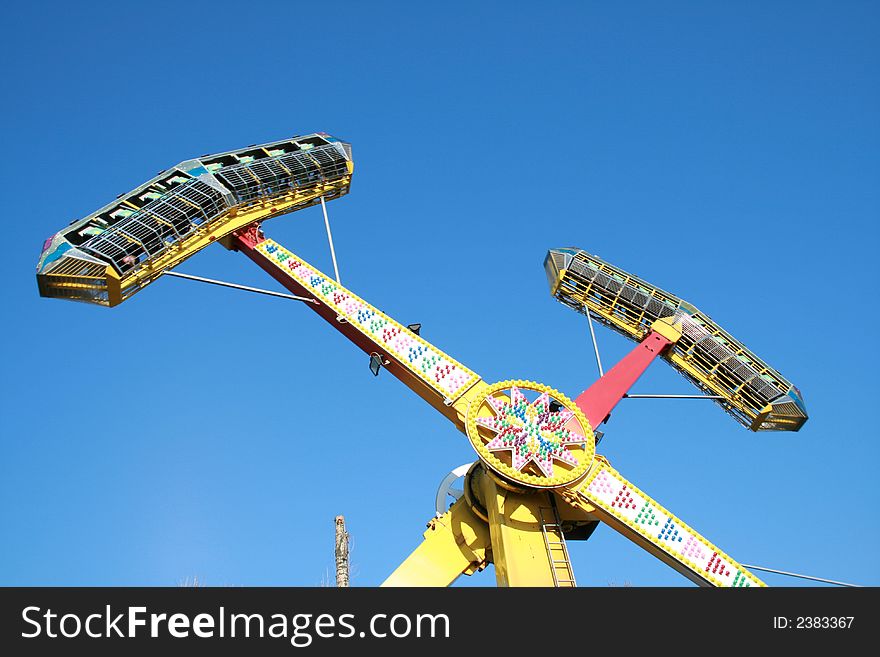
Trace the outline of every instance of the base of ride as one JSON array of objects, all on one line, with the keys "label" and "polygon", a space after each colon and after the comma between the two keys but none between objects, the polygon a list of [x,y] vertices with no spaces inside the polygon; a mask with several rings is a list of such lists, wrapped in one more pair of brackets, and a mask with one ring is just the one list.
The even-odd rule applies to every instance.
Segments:
[{"label": "base of ride", "polygon": [[461,575],[471,575],[482,570],[490,563],[494,564],[498,586],[576,587],[576,577],[567,546],[567,541],[588,539],[601,521],[607,524],[699,585],[738,587],[764,586],[763,582],[628,482],[599,456],[602,464],[581,487],[565,491],[519,489],[496,477],[477,461],[466,476],[464,496],[453,504],[447,512],[429,522],[422,542],[384,582],[382,586],[449,586]]},{"label": "base of ride", "polygon": [[[606,458],[596,453],[600,426],[654,360],[664,359],[744,425],[754,430],[797,430],[808,419],[800,391],[691,305],[580,250],[551,250],[545,264],[554,297],[637,341],[631,352],[574,399],[544,384],[519,379],[491,383],[420,336],[416,327],[402,325],[273,240],[263,235],[262,221],[347,194],[353,170],[350,146],[322,132],[183,162],[47,239],[36,270],[40,295],[116,306],[209,244],[219,242],[228,249],[241,252],[369,356],[374,374],[383,368],[431,405],[468,439],[478,458],[465,475],[461,497],[429,523],[422,542],[385,581],[386,586],[446,586],[462,574],[473,574],[492,562],[499,586],[575,586],[576,580],[566,541],[588,539],[600,523],[608,525],[698,585],[749,587],[764,583],[614,469]],[[731,509],[731,524],[739,519]]]}]

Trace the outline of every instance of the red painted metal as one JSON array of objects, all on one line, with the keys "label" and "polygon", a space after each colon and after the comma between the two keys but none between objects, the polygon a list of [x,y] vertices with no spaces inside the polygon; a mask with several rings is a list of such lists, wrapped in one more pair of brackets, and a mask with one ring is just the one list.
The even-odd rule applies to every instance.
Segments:
[{"label": "red painted metal", "polygon": [[252,248],[265,240],[265,238],[261,231],[259,222],[248,226],[247,226],[234,234],[234,238],[240,241],[239,244],[244,243],[248,248]]},{"label": "red painted metal", "polygon": [[593,429],[606,420],[614,407],[620,401],[649,365],[672,342],[653,330],[644,340],[602,377],[576,398],[575,402],[585,414]]}]

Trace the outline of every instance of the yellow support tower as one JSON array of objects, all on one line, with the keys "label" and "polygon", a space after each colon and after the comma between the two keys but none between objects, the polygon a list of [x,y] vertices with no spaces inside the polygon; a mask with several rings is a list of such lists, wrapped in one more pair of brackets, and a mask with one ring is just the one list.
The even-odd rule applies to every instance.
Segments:
[{"label": "yellow support tower", "polygon": [[430,521],[424,536],[424,542],[384,581],[383,586],[448,586],[463,574],[470,575],[484,568],[488,562],[489,530],[485,522],[473,513],[463,498],[456,503],[443,515]]},{"label": "yellow support tower", "polygon": [[520,586],[556,586],[558,575],[544,535],[541,508],[552,508],[552,494],[545,491],[520,493],[504,488],[492,476],[483,476],[482,481],[483,499],[487,509],[491,537],[492,555],[498,585],[503,587]]}]

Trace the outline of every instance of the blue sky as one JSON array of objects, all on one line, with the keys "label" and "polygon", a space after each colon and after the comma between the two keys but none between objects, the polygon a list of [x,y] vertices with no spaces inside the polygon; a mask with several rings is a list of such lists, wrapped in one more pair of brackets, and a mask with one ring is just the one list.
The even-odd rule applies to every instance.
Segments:
[{"label": "blue sky", "polygon": [[[474,456],[465,438],[391,376],[371,377],[365,356],[299,304],[168,278],[113,310],[39,298],[33,270],[45,237],[186,157],[322,130],[352,142],[357,166],[351,195],[329,205],[343,282],[403,323],[422,322],[425,336],[489,380],[536,379],[575,396],[596,378],[586,320],[549,298],[541,262],[548,247],[576,245],[636,273],[700,307],[802,389],[812,418],[798,434],[752,434],[708,403],[629,400],[616,410],[600,449],[620,471],[739,561],[878,586],[876,376],[878,167],[878,8],[870,2],[621,3],[226,3],[20,3],[6,12],[2,33],[5,226],[2,415],[0,458],[0,585],[172,585],[195,577],[210,585],[320,585],[333,567],[333,515],[345,514],[352,535],[353,584],[375,586],[418,544],[441,477]],[[605,526],[589,542],[569,544],[580,585],[691,585]],[[266,233],[327,272],[331,266],[319,208],[266,223]],[[194,256],[180,271],[270,288],[275,284],[245,258],[217,246]],[[693,391],[669,368],[658,362],[633,391],[685,393]],[[598,335],[606,366],[625,354],[631,343],[603,329]],[[460,580],[463,585],[495,585],[489,572]],[[768,584],[798,583],[769,575]]]}]

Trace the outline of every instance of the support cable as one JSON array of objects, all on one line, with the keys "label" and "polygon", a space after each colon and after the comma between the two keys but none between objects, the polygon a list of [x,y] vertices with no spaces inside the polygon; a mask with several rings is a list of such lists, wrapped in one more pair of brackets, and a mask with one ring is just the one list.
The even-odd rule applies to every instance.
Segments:
[{"label": "support cable", "polygon": [[332,235],[325,202],[324,196],[320,196],[321,204],[330,250],[337,284],[341,284]]},{"label": "support cable", "polygon": [[[693,395],[663,394],[625,394],[623,398],[640,399],[700,399],[721,400],[726,399],[722,396],[718,395],[705,395],[701,394]],[[593,321],[588,308],[586,312],[588,320],[592,342],[600,378],[604,376],[604,372],[596,337]]]},{"label": "support cable", "polygon": [[741,564],[746,568],[778,574],[798,578],[826,583],[846,587],[852,587],[861,588],[863,585],[849,583],[823,578],[806,575],[790,572],[759,566],[746,564]]},{"label": "support cable", "polygon": [[264,289],[241,285],[213,279],[171,271],[165,271],[162,276],[170,276],[221,286],[264,295],[317,304],[317,300],[310,298],[281,293]]},{"label": "support cable", "polygon": [[718,395],[711,395],[695,394],[691,395],[681,394],[625,394],[624,397],[634,399],[698,399],[721,400],[726,399],[722,396]]},{"label": "support cable", "polygon": [[604,376],[604,372],[602,364],[592,319],[588,309],[586,313],[588,319],[590,331],[600,378]]}]

